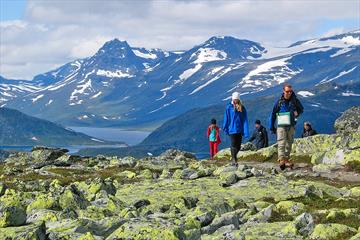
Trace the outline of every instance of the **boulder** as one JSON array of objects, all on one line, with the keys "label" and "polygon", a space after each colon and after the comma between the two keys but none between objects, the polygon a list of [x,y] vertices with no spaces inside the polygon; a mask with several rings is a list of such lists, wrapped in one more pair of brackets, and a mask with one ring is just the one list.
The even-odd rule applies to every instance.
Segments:
[{"label": "boulder", "polygon": [[55,148],[51,148],[39,146],[34,146],[31,152],[31,155],[33,159],[33,161],[38,163],[41,162],[46,162],[53,161],[57,159],[67,153],[68,151],[67,149]]},{"label": "boulder", "polygon": [[310,240],[329,240],[346,239],[356,234],[357,230],[353,228],[349,227],[345,225],[333,223],[328,223],[330,224],[320,224],[316,225],[313,232],[310,236]]},{"label": "boulder", "polygon": [[335,122],[334,126],[337,132],[341,134],[352,133],[355,131],[360,131],[360,106],[356,106],[349,109],[344,112]]},{"label": "boulder", "polygon": [[0,205],[0,227],[19,226],[23,225],[26,221],[26,213],[24,209],[20,207],[16,206],[8,206]]},{"label": "boulder", "polygon": [[45,223],[44,222],[40,223],[32,224],[29,225],[16,227],[12,227],[0,228],[0,239],[23,239],[46,240],[46,238],[47,240]]},{"label": "boulder", "polygon": [[301,235],[305,237],[309,236],[313,231],[315,226],[315,224],[312,215],[308,213],[304,213],[300,215],[294,220],[294,226]]}]

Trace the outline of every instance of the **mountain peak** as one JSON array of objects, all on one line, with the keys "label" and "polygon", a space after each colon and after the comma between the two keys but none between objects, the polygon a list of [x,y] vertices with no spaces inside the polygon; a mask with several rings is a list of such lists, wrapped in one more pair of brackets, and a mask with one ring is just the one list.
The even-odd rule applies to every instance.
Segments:
[{"label": "mountain peak", "polygon": [[213,36],[203,43],[197,48],[213,49],[226,53],[226,57],[235,59],[236,58],[244,59],[253,58],[257,58],[261,56],[265,50],[259,43],[248,40],[242,39],[238,39],[234,37],[230,36]]},{"label": "mountain peak", "polygon": [[116,38],[114,39],[109,41],[104,44],[99,50],[99,52],[105,52],[122,51],[126,51],[130,49],[131,51],[131,49],[127,41],[120,41],[120,40]]}]

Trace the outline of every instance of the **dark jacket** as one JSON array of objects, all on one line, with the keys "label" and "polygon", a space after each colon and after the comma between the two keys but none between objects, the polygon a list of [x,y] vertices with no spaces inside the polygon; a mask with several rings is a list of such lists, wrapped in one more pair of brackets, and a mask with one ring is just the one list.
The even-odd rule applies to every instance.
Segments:
[{"label": "dark jacket", "polygon": [[255,141],[255,145],[257,149],[262,149],[260,148],[268,147],[268,136],[266,128],[262,126],[261,125],[259,129],[255,129],[250,139],[249,140],[251,143],[254,139]]},{"label": "dark jacket", "polygon": [[315,135],[317,134],[317,132],[311,128],[309,130],[303,129],[303,132],[301,136],[303,138]]},{"label": "dark jacket", "polygon": [[234,107],[232,103],[231,102],[227,104],[226,109],[224,115],[223,129],[226,134],[235,134],[239,133],[244,136],[247,137],[249,136],[249,132],[247,114],[246,109],[243,105],[242,108],[242,112],[234,111]]},{"label": "dark jacket", "polygon": [[290,115],[291,125],[294,126],[296,125],[296,121],[295,119],[294,112],[297,111],[299,115],[303,113],[304,109],[301,103],[297,97],[296,96],[294,92],[293,92],[289,100],[286,100],[283,95],[282,95],[280,99],[275,102],[271,115],[270,124],[270,130],[276,129],[275,128],[276,114],[280,112],[290,112]]}]

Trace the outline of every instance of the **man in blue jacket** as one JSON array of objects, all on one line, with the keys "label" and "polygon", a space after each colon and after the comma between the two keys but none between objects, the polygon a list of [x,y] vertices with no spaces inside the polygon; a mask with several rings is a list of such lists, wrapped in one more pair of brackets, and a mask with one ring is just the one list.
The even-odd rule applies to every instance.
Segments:
[{"label": "man in blue jacket", "polygon": [[[279,100],[276,101],[272,111],[271,117],[271,121],[270,130],[273,134],[277,134],[278,152],[278,162],[279,160],[281,170],[283,170],[287,167],[293,168],[293,164],[290,160],[290,155],[294,138],[295,128],[297,117],[302,114],[304,109],[301,103],[294,93],[291,85],[286,82],[283,86],[283,93]],[[275,127],[275,121],[277,121],[278,128]]]},{"label": "man in blue jacket", "polygon": [[242,104],[240,100],[240,95],[237,91],[232,94],[232,101],[226,105],[226,109],[224,114],[223,129],[226,134],[230,136],[231,140],[231,157],[232,165],[237,166],[237,154],[240,150],[241,146],[242,136],[248,137],[249,135],[248,122],[246,109]]}]

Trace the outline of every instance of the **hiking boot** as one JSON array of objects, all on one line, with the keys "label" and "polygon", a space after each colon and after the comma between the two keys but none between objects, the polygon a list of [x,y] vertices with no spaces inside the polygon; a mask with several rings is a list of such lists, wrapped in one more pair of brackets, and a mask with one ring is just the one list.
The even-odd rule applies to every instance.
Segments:
[{"label": "hiking boot", "polygon": [[291,161],[287,160],[285,160],[285,167],[290,167],[288,168],[293,169],[294,165]]},{"label": "hiking boot", "polygon": [[282,159],[280,160],[279,161],[279,166],[282,171],[285,170],[286,166],[286,160]]},{"label": "hiking boot", "polygon": [[231,160],[231,164],[232,166],[236,166],[236,167],[238,166],[237,159],[237,151],[238,153],[237,149],[233,148],[231,148],[231,156],[232,156]]}]

